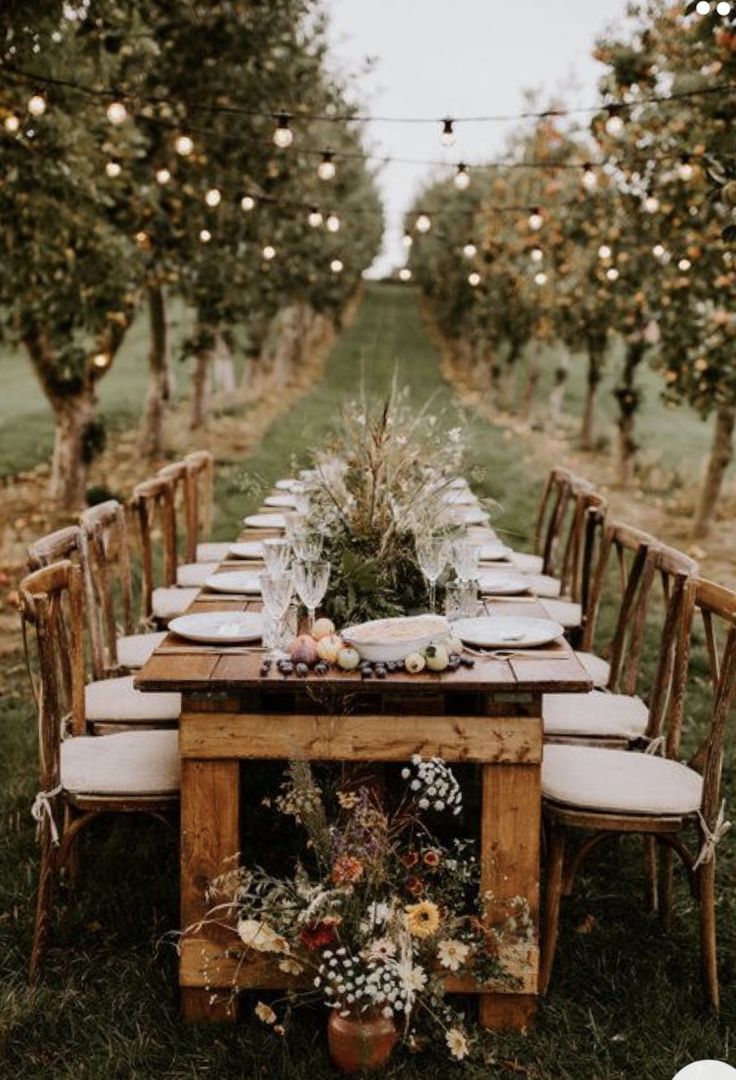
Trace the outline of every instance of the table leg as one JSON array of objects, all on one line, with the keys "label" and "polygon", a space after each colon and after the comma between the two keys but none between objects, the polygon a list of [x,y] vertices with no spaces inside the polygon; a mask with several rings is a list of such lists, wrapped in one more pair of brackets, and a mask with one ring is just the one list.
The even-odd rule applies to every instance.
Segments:
[{"label": "table leg", "polygon": [[[239,763],[235,761],[183,759],[181,765],[181,822],[180,867],[181,927],[185,928],[202,919],[208,908],[206,890],[210,881],[228,868],[226,861],[239,851]],[[185,1020],[204,1022],[231,1021],[235,1019],[235,1010],[228,1000],[219,1000],[210,1004],[211,993],[217,991],[222,998],[229,988],[213,986],[212,990],[187,987],[181,987],[181,1006]],[[207,931],[209,938],[217,938],[216,927]]]},{"label": "table leg", "polygon": [[[538,934],[539,906],[541,807],[540,763],[528,764],[491,764],[483,766],[481,825],[481,889],[495,897],[487,916],[491,924],[503,919],[508,911],[508,901],[517,896],[526,897],[536,939]],[[535,1015],[536,994],[502,993],[494,992],[479,995],[479,1017],[481,1025],[488,1028],[522,1029],[528,1027]],[[538,964],[536,948],[532,953],[533,963]],[[535,986],[538,971],[532,973]]]}]

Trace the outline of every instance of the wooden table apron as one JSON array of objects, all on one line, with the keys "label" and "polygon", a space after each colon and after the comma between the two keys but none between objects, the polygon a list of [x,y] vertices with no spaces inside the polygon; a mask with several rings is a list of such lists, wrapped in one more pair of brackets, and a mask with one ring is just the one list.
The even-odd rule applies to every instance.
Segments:
[{"label": "wooden table apron", "polygon": [[[240,849],[240,783],[248,761],[302,757],[309,760],[348,762],[405,762],[413,753],[480,765],[482,780],[480,839],[481,888],[495,898],[487,915],[492,925],[503,920],[513,897],[526,897],[535,929],[534,943],[505,945],[502,958],[516,983],[487,989],[457,978],[447,980],[449,990],[479,993],[479,1022],[487,1028],[522,1028],[533,1020],[537,989],[541,806],[540,773],[542,753],[541,694],[588,691],[591,680],[566,644],[559,645],[565,659],[478,659],[474,668],[440,675],[396,673],[364,684],[355,673],[335,672],[325,676],[285,680],[276,671],[261,679],[259,654],[200,653],[171,634],[164,644],[165,655],[154,654],[136,678],[138,688],[149,691],[181,691],[183,699],[179,741],[181,760],[181,926],[195,925],[207,913],[206,887]],[[237,940],[229,931],[206,928],[183,938],[180,961],[181,1000],[184,1017],[194,1021],[232,1020],[236,1011],[227,999],[234,980],[243,988],[276,989],[289,986],[289,977],[279,971],[273,960],[259,955],[238,965]],[[499,604],[499,614],[542,615],[526,603],[517,609]],[[222,600],[223,610],[242,610],[247,600]],[[195,602],[191,610],[213,611],[212,603]],[[362,704],[366,711],[355,710],[356,697],[372,696]],[[352,703],[348,710],[337,707],[345,694]],[[257,539],[261,534],[248,529],[242,539]],[[322,709],[320,699],[331,697],[329,712]],[[172,652],[181,643],[181,656]]]}]

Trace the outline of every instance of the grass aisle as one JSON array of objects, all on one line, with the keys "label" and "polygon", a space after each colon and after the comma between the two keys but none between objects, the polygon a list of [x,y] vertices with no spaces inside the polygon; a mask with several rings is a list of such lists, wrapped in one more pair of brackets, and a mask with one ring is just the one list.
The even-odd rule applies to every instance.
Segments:
[{"label": "grass aisle", "polygon": [[[317,1012],[293,1023],[289,1038],[281,1042],[255,1020],[221,1030],[184,1026],[177,1016],[175,955],[162,936],[177,927],[176,842],[161,826],[99,823],[91,834],[82,887],[77,894],[59,894],[43,986],[30,992],[25,983],[36,875],[36,854],[28,809],[36,787],[35,726],[20,662],[3,682],[11,689],[0,700],[0,1078],[17,1076],[26,1080],[249,1080],[327,1080],[333,1076],[324,1047],[324,1014]],[[400,1055],[385,1075],[392,1080],[447,1080],[457,1073],[475,1080],[526,1076],[533,1080],[667,1080],[688,1061],[700,1058],[729,1059],[728,1029],[736,1026],[734,975],[736,952],[733,841],[722,844],[720,921],[724,1008],[721,1025],[701,1016],[693,903],[679,880],[673,928],[667,936],[642,910],[642,862],[639,843],[633,841],[610,847],[581,879],[575,900],[565,903],[559,966],[536,1028],[529,1034],[482,1037],[478,1061],[455,1067],[442,1054]],[[357,393],[362,375],[368,390],[384,392],[396,366],[420,403],[436,391],[437,409],[454,409],[451,392],[441,381],[436,351],[425,335],[414,294],[400,287],[370,286],[355,323],[333,351],[324,382],[275,424],[245,467],[271,481],[288,471],[293,454],[304,461],[307,448],[321,440],[333,424],[340,401]],[[473,462],[486,467],[480,487],[504,504],[503,524],[512,532],[528,528],[540,477],[525,464],[523,451],[500,432],[464,414]],[[218,535],[231,538],[249,505],[236,480],[242,468],[234,466],[218,479]]]}]

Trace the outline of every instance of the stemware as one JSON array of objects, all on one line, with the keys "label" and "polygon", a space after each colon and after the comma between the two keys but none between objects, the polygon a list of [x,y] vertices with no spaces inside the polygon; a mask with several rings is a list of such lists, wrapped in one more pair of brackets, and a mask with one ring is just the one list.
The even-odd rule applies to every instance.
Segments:
[{"label": "stemware", "polygon": [[292,494],[296,510],[299,514],[304,515],[308,514],[310,507],[310,498],[308,486],[303,483],[299,483],[292,488]]},{"label": "stemware", "polygon": [[294,534],[292,541],[292,548],[297,559],[303,562],[313,562],[319,560],[322,553],[323,543],[323,536],[319,533],[310,533],[305,530]]},{"label": "stemware", "polygon": [[[260,573],[259,578],[264,608],[266,612],[275,623],[274,641],[278,641],[282,638],[281,626],[288,609],[294,592],[295,578],[294,573],[290,571],[284,571],[279,573]],[[278,652],[275,647],[268,655],[274,658],[278,656]]]},{"label": "stemware", "polygon": [[448,557],[448,545],[446,539],[430,536],[416,539],[416,552],[420,568],[428,584],[430,612],[435,613],[435,600],[436,584],[447,563]]},{"label": "stemware", "polygon": [[453,542],[451,550],[452,565],[459,581],[464,582],[477,580],[478,572],[479,547],[473,540],[463,539]]},{"label": "stemware", "polygon": [[477,614],[478,606],[478,589],[477,582],[473,580],[458,580],[447,585],[445,597],[445,615],[450,623],[460,619],[474,618]]},{"label": "stemware", "polygon": [[291,546],[288,540],[280,539],[266,539],[262,541],[263,559],[267,572],[272,575],[277,576],[287,570],[289,565],[291,553]]},{"label": "stemware", "polygon": [[294,577],[297,593],[307,609],[309,632],[313,630],[316,608],[324,597],[327,589],[331,567],[328,560],[307,560],[294,563]]}]

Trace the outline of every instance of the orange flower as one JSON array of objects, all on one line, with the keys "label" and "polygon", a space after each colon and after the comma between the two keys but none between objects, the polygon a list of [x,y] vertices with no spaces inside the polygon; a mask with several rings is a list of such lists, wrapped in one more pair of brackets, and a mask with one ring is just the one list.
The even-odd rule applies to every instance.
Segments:
[{"label": "orange flower", "polygon": [[436,850],[430,849],[423,854],[423,860],[426,865],[432,868],[434,868],[438,866],[440,862],[440,855]]},{"label": "orange flower", "polygon": [[339,887],[352,884],[356,882],[362,877],[364,869],[363,865],[357,858],[348,855],[344,855],[339,857],[332,869],[332,879],[335,885]]},{"label": "orange flower", "polygon": [[412,876],[407,879],[406,886],[411,895],[418,897],[423,892],[424,888],[423,882],[417,877]]}]

